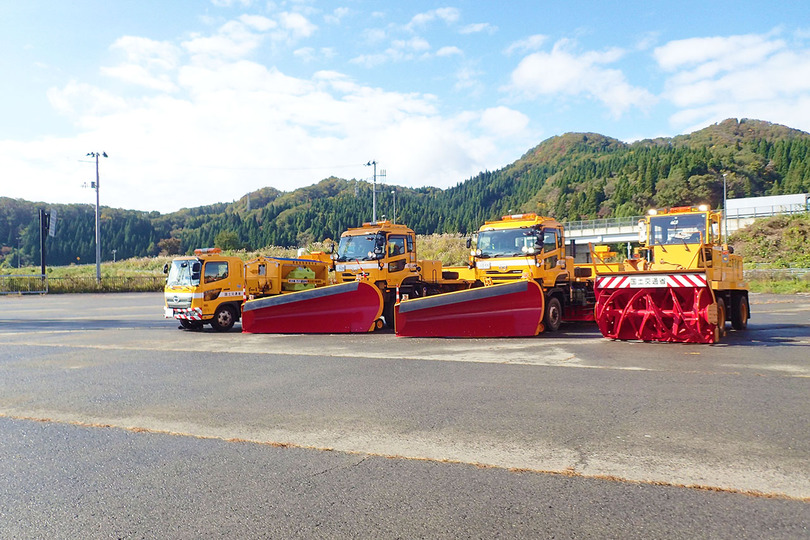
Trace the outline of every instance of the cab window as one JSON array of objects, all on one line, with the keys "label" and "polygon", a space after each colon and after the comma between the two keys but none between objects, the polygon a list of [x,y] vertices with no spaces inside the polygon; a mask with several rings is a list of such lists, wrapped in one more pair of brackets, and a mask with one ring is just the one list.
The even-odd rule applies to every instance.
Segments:
[{"label": "cab window", "polygon": [[406,251],[406,237],[397,235],[389,235],[388,240],[388,256],[392,256],[403,255]]},{"label": "cab window", "polygon": [[204,282],[209,283],[221,280],[227,278],[229,273],[228,270],[228,261],[209,261],[205,263],[204,272]]},{"label": "cab window", "polygon": [[557,249],[558,247],[558,239],[557,230],[551,229],[547,229],[543,231],[543,248],[544,252],[548,253]]}]

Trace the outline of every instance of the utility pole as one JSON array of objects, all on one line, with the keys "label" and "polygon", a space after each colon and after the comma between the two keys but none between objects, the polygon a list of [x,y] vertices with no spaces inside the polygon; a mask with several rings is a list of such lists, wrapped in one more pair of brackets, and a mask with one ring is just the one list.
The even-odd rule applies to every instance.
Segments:
[{"label": "utility pole", "polygon": [[394,189],[395,190],[391,190],[391,192],[393,200],[393,206],[392,223],[396,224],[396,190]]},{"label": "utility pole", "polygon": [[727,173],[723,173],[723,210],[724,232],[724,243],[728,244],[728,223],[727,200]]},{"label": "utility pole", "polygon": [[95,221],[95,236],[96,258],[96,275],[97,283],[101,283],[100,259],[101,259],[100,236],[100,209],[99,186],[99,157],[107,158],[108,156],[105,151],[101,153],[95,152],[91,152],[86,155],[95,158],[96,176],[96,182],[91,186],[95,188],[96,196]]},{"label": "utility pole", "polygon": [[373,193],[372,208],[372,222],[377,222],[376,215],[376,176],[377,178],[376,169],[377,164],[376,160],[372,160],[365,164],[367,166],[373,166],[373,190],[372,195]]},{"label": "utility pole", "polygon": [[50,215],[43,209],[39,209],[40,249],[40,256],[41,276],[44,283],[45,279],[46,269],[46,238],[48,234]]},{"label": "utility pole", "polygon": [[[386,171],[384,169],[380,171],[379,176],[377,173],[377,168],[376,170],[377,162],[375,161],[370,161],[365,164],[365,166],[373,166],[373,189],[372,212],[372,223],[377,221],[376,207],[377,199],[377,190],[376,185],[378,176],[382,179],[385,179],[386,175]],[[355,185],[355,191],[357,189]]]}]

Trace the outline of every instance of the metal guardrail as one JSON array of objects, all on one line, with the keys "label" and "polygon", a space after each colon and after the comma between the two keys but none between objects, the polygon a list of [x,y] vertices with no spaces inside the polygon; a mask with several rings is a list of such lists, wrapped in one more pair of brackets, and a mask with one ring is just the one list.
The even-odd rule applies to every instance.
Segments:
[{"label": "metal guardrail", "polygon": [[[645,215],[619,218],[607,218],[566,222],[562,223],[569,237],[572,232],[585,231],[603,233],[617,232],[617,229],[637,226],[638,221],[645,218]],[[789,215],[810,213],[810,209],[799,205],[789,206],[777,205],[772,207],[745,208],[729,210],[728,220],[735,220],[749,218],[760,218],[781,215]]]},{"label": "metal guardrail", "polygon": [[43,294],[48,292],[48,281],[46,276],[41,274],[35,274],[31,275],[0,275],[0,294]]},{"label": "metal guardrail", "polygon": [[762,279],[802,279],[810,275],[810,269],[806,268],[757,268],[753,269],[744,269],[744,278],[747,279],[757,278]]},{"label": "metal guardrail", "polygon": [[636,227],[639,220],[644,218],[644,216],[632,216],[634,217],[614,218],[607,218],[567,222],[563,224],[567,233],[574,231],[591,230],[607,231],[609,229],[614,229],[624,227]]},{"label": "metal guardrail", "polygon": [[95,277],[49,277],[41,275],[0,275],[0,294],[35,294],[58,293],[97,292],[158,292],[163,290],[165,283],[165,276],[110,277],[103,277],[99,283]]},{"label": "metal guardrail", "polygon": [[769,217],[779,215],[785,215],[802,214],[810,212],[810,208],[802,205],[776,205],[767,207],[752,207],[731,209],[726,213],[728,219]]}]

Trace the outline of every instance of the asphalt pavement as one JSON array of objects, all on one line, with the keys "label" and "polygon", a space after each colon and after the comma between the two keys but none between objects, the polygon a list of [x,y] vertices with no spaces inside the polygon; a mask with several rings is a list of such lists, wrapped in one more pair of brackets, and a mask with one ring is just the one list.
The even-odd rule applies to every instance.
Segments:
[{"label": "asphalt pavement", "polygon": [[0,434],[0,538],[114,538],[151,537],[564,538],[808,538],[810,499],[810,296],[753,295],[749,331],[730,334],[720,345],[613,342],[602,338],[591,324],[566,325],[561,332],[532,338],[483,340],[398,338],[389,332],[364,335],[265,335],[180,331],[175,323],[161,318],[161,294],[0,297]]}]

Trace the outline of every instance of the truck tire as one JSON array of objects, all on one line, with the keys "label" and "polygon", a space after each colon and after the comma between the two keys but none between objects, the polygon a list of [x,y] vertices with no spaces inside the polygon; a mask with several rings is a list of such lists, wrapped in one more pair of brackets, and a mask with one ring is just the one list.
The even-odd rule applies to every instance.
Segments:
[{"label": "truck tire", "polygon": [[734,294],[731,299],[731,311],[730,315],[732,326],[734,330],[746,330],[749,316],[749,306],[747,297],[743,294]]},{"label": "truck tire", "polygon": [[551,297],[547,299],[543,322],[546,332],[556,332],[560,327],[562,320],[562,309],[560,301],[557,297]]},{"label": "truck tire", "polygon": [[211,321],[211,325],[214,330],[220,332],[227,332],[233,327],[236,320],[236,314],[234,308],[229,305],[225,304],[218,307],[215,312],[213,319]]}]

